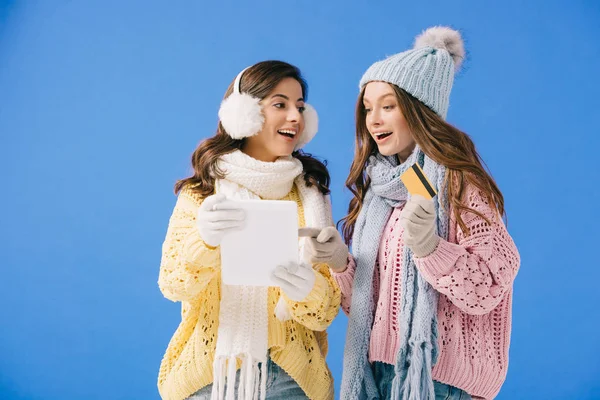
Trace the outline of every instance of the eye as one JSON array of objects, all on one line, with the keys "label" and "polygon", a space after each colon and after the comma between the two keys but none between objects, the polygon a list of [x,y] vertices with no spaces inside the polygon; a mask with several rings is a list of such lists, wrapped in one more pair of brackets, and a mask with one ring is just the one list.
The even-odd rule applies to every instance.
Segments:
[{"label": "eye", "polygon": [[371,112],[371,109],[370,108],[366,108],[365,106],[364,111],[366,114],[367,114]]},{"label": "eye", "polygon": [[277,108],[284,109],[285,107],[285,103],[277,103],[273,105],[273,106]]},{"label": "eye", "polygon": [[396,106],[394,105],[387,105],[383,107],[385,110],[391,110]]},{"label": "eye", "polygon": [[305,111],[306,107],[304,106],[300,106],[299,108],[298,106],[298,110],[301,114],[302,113]]}]

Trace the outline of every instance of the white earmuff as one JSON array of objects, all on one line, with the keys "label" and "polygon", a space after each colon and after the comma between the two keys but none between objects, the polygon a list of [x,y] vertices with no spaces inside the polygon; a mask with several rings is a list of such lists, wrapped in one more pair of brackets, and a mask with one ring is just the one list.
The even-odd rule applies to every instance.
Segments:
[{"label": "white earmuff", "polygon": [[221,104],[218,114],[220,120],[226,132],[234,139],[240,139],[252,136],[258,133],[262,128],[264,121],[264,117],[261,112],[262,108],[259,99],[248,94],[240,92],[240,82],[243,74],[247,68],[238,74],[234,83],[233,92]]},{"label": "white earmuff", "polygon": [[[234,139],[240,139],[253,136],[260,132],[264,123],[264,117],[262,113],[262,108],[260,104],[261,99],[255,97],[247,93],[241,93],[240,86],[241,80],[244,73],[248,68],[246,68],[238,74],[234,82],[233,91],[221,104],[218,114],[220,120],[226,132]],[[314,137],[318,130],[318,115],[315,109],[305,102],[305,109],[303,114],[305,125],[304,129],[300,134],[300,138],[294,150],[298,150],[307,144]]]},{"label": "white earmuff", "polygon": [[294,150],[299,150],[312,140],[316,134],[318,130],[318,115],[315,109],[309,104],[305,102],[305,109],[303,113],[305,125],[298,142],[296,145]]}]

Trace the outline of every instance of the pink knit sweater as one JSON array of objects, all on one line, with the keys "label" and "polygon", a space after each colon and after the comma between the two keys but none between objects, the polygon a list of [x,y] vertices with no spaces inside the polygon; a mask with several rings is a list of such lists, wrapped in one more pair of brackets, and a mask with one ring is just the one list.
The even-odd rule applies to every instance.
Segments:
[{"label": "pink knit sweater", "polygon": [[[490,399],[497,395],[506,377],[511,326],[512,285],[520,264],[519,254],[501,219],[480,192],[471,188],[467,192],[468,206],[485,215],[492,223],[491,227],[484,219],[470,212],[462,212],[462,218],[470,231],[470,235],[465,237],[451,211],[449,241],[441,240],[435,251],[428,256],[414,259],[417,267],[424,278],[440,293],[437,316],[439,333],[438,344],[440,353],[437,363],[433,369],[433,379],[463,389],[472,396]],[[403,248],[402,229],[399,223],[400,207],[393,211],[387,224],[381,241],[375,275],[375,300],[376,308],[370,343],[369,360],[395,364],[399,343],[398,325],[401,300],[401,263]],[[342,304],[344,312],[349,313],[355,264],[351,256],[345,272],[333,274],[343,293]]]}]

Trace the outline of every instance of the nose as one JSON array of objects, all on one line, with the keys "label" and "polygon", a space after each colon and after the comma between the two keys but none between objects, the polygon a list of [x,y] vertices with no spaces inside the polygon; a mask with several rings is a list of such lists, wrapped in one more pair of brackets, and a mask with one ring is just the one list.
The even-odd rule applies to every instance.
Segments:
[{"label": "nose", "polygon": [[289,107],[288,110],[287,117],[287,121],[290,122],[296,123],[300,121],[301,115],[300,111],[295,107]]},{"label": "nose", "polygon": [[367,126],[372,126],[377,127],[381,125],[382,123],[381,115],[382,115],[379,109],[375,108],[371,110],[371,111],[367,116],[366,120]]}]

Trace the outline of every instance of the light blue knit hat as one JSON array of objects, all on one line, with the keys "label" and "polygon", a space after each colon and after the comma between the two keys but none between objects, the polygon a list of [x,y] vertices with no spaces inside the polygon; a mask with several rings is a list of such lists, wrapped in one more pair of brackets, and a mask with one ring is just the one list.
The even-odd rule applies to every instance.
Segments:
[{"label": "light blue knit hat", "polygon": [[447,27],[436,26],[428,29],[416,37],[414,48],[394,55],[373,64],[365,73],[361,79],[359,85],[361,89],[370,81],[383,81],[396,85],[421,101],[445,119],[447,115],[449,104],[449,98],[455,74],[465,56],[463,41],[459,32]]}]

